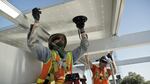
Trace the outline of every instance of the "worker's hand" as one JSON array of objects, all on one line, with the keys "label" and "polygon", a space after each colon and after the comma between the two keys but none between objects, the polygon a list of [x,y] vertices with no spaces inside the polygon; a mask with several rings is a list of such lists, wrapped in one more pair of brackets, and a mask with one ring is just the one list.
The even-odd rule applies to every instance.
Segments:
[{"label": "worker's hand", "polygon": [[112,54],[113,53],[109,53],[108,52],[107,57],[113,61]]},{"label": "worker's hand", "polygon": [[107,63],[111,64],[112,62],[113,61],[109,58],[107,58]]},{"label": "worker's hand", "polygon": [[32,10],[32,15],[35,21],[36,22],[40,20],[40,15],[41,13],[40,8],[35,8],[33,9]]},{"label": "worker's hand", "polygon": [[88,35],[85,33],[81,33],[82,40],[83,39],[88,38]]},{"label": "worker's hand", "polygon": [[85,33],[85,32],[84,28],[81,28],[79,29],[80,33]]}]

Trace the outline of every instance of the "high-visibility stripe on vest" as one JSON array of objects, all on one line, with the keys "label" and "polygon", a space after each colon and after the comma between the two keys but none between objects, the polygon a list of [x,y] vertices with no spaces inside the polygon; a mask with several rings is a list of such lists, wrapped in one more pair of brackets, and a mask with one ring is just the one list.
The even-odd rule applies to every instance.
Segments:
[{"label": "high-visibility stripe on vest", "polygon": [[59,55],[56,51],[52,50],[51,52],[51,56],[49,60],[45,63],[43,63],[43,66],[42,71],[38,79],[37,80],[37,84],[43,84],[49,72],[50,74],[50,79],[48,80],[53,81],[60,81],[64,82],[65,76],[67,74],[68,74],[72,73],[72,69],[73,57],[72,59],[73,55],[72,57],[72,52],[67,52],[66,57],[66,61],[65,59],[64,65],[63,67],[59,65],[59,62],[62,61],[62,60]]}]

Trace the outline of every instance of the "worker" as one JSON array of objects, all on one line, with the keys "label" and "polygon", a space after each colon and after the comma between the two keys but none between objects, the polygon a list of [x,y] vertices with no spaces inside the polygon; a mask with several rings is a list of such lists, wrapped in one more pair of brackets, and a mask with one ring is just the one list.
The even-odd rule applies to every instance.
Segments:
[{"label": "worker", "polygon": [[[114,61],[112,57],[112,52],[111,52],[106,55],[108,56],[103,56],[98,60],[99,62],[98,66],[94,64],[93,65],[91,61],[89,61],[88,56],[84,56],[86,57],[86,61],[87,59],[90,66],[93,76],[92,78],[93,84],[109,84],[109,78],[112,74],[113,72],[115,75],[116,71],[116,66]],[[112,64],[113,70],[109,68],[111,67],[109,67],[108,68],[108,64],[110,66],[110,64]]]},{"label": "worker", "polygon": [[[52,84],[52,82],[55,84],[64,84],[65,78],[66,75],[72,73],[72,67],[73,63],[75,63],[79,57],[83,55],[86,52],[89,45],[87,35],[84,30],[84,23],[82,26],[80,23],[76,24],[77,27],[81,27],[78,29],[81,37],[81,42],[79,46],[71,51],[65,51],[65,48],[67,44],[67,40],[65,35],[61,33],[58,33],[51,35],[50,36],[47,40],[48,42],[48,47],[43,46],[41,42],[42,41],[41,37],[38,32],[39,32],[40,28],[39,25],[40,21],[40,14],[42,13],[40,9],[38,8],[34,8],[32,11],[32,15],[35,21],[33,25],[32,23],[31,26],[30,30],[28,34],[27,43],[29,48],[34,55],[37,59],[43,62],[43,67],[40,75],[38,79],[37,77],[37,84]],[[82,18],[81,18],[82,20],[84,19]]]}]

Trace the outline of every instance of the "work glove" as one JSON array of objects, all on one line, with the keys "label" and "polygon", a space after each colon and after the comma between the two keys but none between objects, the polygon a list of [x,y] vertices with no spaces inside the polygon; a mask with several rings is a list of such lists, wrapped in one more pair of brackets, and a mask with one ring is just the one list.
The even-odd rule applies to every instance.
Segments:
[{"label": "work glove", "polygon": [[109,58],[107,58],[107,63],[110,64],[112,63],[112,60]]},{"label": "work glove", "polygon": [[35,21],[39,21],[41,12],[40,9],[41,8],[36,8],[32,9],[32,15]]},{"label": "work glove", "polygon": [[80,33],[85,33],[85,32],[84,28],[80,28]]},{"label": "work glove", "polygon": [[112,62],[113,60],[112,55],[109,53],[107,54],[107,58],[111,59]]}]

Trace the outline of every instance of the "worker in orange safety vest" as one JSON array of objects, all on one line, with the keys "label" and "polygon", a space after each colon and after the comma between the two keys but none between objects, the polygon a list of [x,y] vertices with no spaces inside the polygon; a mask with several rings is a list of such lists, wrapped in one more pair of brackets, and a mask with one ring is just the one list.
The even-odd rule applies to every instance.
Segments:
[{"label": "worker in orange safety vest", "polygon": [[[58,84],[64,84],[65,82],[65,76],[72,73],[72,66],[75,61],[86,52],[89,45],[87,37],[87,35],[84,30],[84,28],[79,29],[80,34],[81,38],[81,41],[80,46],[79,46],[72,51],[65,51],[66,43],[67,45],[67,40],[65,35],[61,33],[57,33],[49,36],[51,37],[47,38],[49,48],[46,47],[42,45],[41,41],[43,37],[40,32],[42,32],[43,34],[41,27],[40,29],[39,24],[40,16],[41,12],[39,8],[34,8],[32,11],[32,15],[35,21],[34,24],[31,24],[30,30],[28,34],[27,41],[28,46],[31,51],[37,59],[43,62],[43,67],[40,75],[38,79],[37,80],[37,84],[53,84],[51,83]],[[84,27],[84,25],[81,26]]]},{"label": "worker in orange safety vest", "polygon": [[[103,56],[98,60],[99,62],[98,66],[94,64],[92,64],[92,62],[88,60],[88,56],[85,56],[86,59],[88,64],[90,65],[91,70],[93,74],[92,81],[93,79],[93,84],[109,84],[109,78],[112,74],[112,73],[116,74],[116,65],[112,57],[112,51],[105,56]],[[112,64],[113,70],[110,69],[110,64]]]}]

